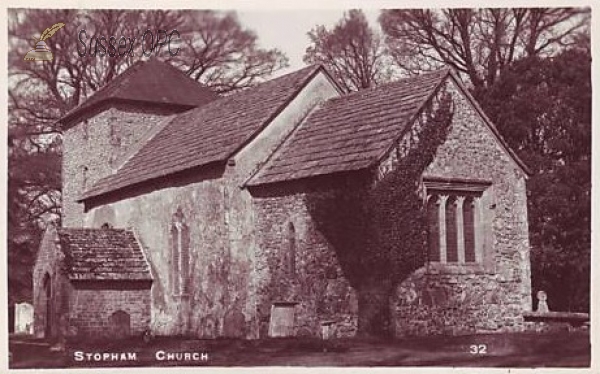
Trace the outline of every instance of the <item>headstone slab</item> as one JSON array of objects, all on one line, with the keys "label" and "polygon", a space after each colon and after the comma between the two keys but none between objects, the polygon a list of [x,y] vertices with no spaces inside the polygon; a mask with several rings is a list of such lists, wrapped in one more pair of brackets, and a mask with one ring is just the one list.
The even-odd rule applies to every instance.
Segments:
[{"label": "headstone slab", "polygon": [[231,338],[243,338],[245,335],[245,329],[246,323],[244,314],[240,310],[236,309],[231,309],[224,315],[223,326],[223,336]]},{"label": "headstone slab", "polygon": [[332,320],[328,320],[326,321],[321,321],[321,337],[323,340],[327,340],[331,338],[334,335],[333,332],[335,325],[336,322]]},{"label": "headstone slab", "polygon": [[28,334],[33,334],[33,321],[34,309],[32,305],[28,303],[24,302],[25,303],[15,304],[15,333]]},{"label": "headstone slab", "polygon": [[294,308],[297,303],[295,302],[276,302],[272,304],[270,317],[269,332],[269,337],[286,337],[293,336],[294,332],[295,312]]}]

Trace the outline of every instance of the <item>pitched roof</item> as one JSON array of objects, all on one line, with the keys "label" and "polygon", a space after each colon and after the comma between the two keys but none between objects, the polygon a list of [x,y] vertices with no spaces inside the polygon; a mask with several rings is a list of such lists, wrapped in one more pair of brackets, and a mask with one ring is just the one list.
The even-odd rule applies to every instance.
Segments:
[{"label": "pitched roof", "polygon": [[450,69],[443,69],[415,77],[405,79],[329,100],[311,114],[306,120],[261,169],[247,182],[249,186],[297,179],[339,172],[352,171],[368,168],[380,159],[391,147],[393,143],[449,74]]},{"label": "pitched roof", "polygon": [[199,106],[218,98],[217,94],[209,89],[190,78],[181,71],[168,63],[154,58],[146,61],[138,61],[100,89],[85,101],[62,117],[60,121],[66,123],[84,113],[91,108],[108,101],[128,101],[179,106],[187,109]]},{"label": "pitched roof", "polygon": [[180,171],[217,162],[224,162],[256,136],[290,102],[321,68],[320,66],[309,66],[297,71],[260,84],[256,86],[218,99],[203,106],[178,115],[120,168],[116,173],[102,179],[83,194],[82,199],[97,196],[135,184],[162,177]]},{"label": "pitched roof", "polygon": [[152,280],[149,265],[134,235],[131,231],[120,229],[93,229],[71,228],[59,228],[57,231],[62,249],[67,259],[69,278],[73,280]]}]

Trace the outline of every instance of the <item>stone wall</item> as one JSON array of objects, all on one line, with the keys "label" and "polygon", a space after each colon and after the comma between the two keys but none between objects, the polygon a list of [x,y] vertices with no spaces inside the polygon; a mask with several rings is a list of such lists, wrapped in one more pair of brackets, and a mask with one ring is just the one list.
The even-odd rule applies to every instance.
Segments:
[{"label": "stone wall", "polygon": [[[132,228],[136,232],[151,266],[154,279],[152,290],[152,330],[159,334],[197,334],[201,336],[215,336],[219,328],[217,315],[224,313],[224,305],[228,305],[234,297],[228,290],[237,287],[240,282],[232,282],[228,277],[228,268],[224,264],[227,258],[224,240],[225,232],[223,218],[223,185],[212,172],[207,176],[201,175],[187,186],[173,186],[156,191],[151,189],[129,196],[117,196],[117,202],[92,207],[88,212],[84,212],[84,204],[75,202],[82,192],[100,179],[112,173],[119,167],[152,136],[162,129],[172,117],[174,111],[167,109],[155,109],[139,105],[131,106],[121,104],[115,107],[105,108],[67,130],[64,137],[63,176],[63,226],[68,227],[89,227],[98,228],[106,222],[116,228]],[[190,298],[178,298],[171,294],[170,273],[170,230],[173,214],[181,208],[191,232],[192,269],[201,268],[188,280],[195,285],[196,293]],[[190,316],[185,318],[193,321],[187,325],[182,323],[183,315]],[[84,184],[83,167],[88,168]]]},{"label": "stone wall", "polygon": [[[425,171],[424,178],[434,178],[440,180],[486,181],[486,189],[481,195],[482,213],[480,219],[485,235],[480,244],[482,252],[479,262],[467,264],[431,263],[417,270],[394,289],[390,299],[392,331],[395,336],[431,334],[453,334],[524,329],[522,313],[531,309],[531,291],[525,181],[524,172],[507,153],[498,140],[451,79],[443,89],[450,93],[454,102],[454,114],[452,126],[446,142],[440,147],[434,161]],[[264,186],[255,192],[254,207],[257,236],[256,273],[261,337],[266,332],[271,304],[282,301],[298,302],[296,309],[296,333],[318,335],[320,321],[335,320],[334,334],[338,336],[353,335],[357,328],[357,293],[345,278],[336,256],[336,249],[316,228],[307,205],[312,196],[331,193],[325,185],[315,188],[294,188],[289,185]],[[287,256],[290,248],[288,228],[291,222],[294,226],[296,245],[296,272],[290,274]],[[392,169],[393,163],[372,170],[375,182]],[[342,191],[349,191],[348,186],[341,186]],[[390,154],[403,154],[394,150]]]},{"label": "stone wall", "polygon": [[[129,289],[124,282],[116,289],[103,289],[102,282],[98,283],[99,288],[73,288],[70,300],[70,320],[71,334],[84,337],[103,337],[116,336],[120,334],[141,336],[150,327],[151,295],[148,286],[137,289]],[[125,326],[114,322],[114,314],[120,311],[127,313],[130,319],[129,331],[125,331]]]},{"label": "stone wall", "polygon": [[[58,336],[68,320],[68,308],[71,289],[65,270],[63,263],[64,256],[61,250],[55,226],[49,226],[44,234],[33,271],[33,294],[34,316],[34,335],[38,338],[54,339]],[[46,294],[46,282],[49,282],[50,292],[49,299]],[[45,330],[47,325],[49,325],[49,330]],[[49,336],[45,333],[49,331]]]},{"label": "stone wall", "polygon": [[482,212],[485,225],[484,262],[473,265],[442,263],[429,264],[419,270],[397,287],[391,303],[395,324],[395,336],[446,333],[454,334],[493,331],[520,330],[524,329],[522,313],[531,310],[531,291],[525,174],[509,156],[493,133],[485,124],[482,118],[473,108],[454,82],[450,81],[447,88],[452,95],[455,105],[453,121],[447,140],[438,150],[435,160],[425,171],[424,177],[451,180],[488,180],[491,184],[484,193]]},{"label": "stone wall", "polygon": [[[256,196],[254,200],[255,224],[257,234],[256,271],[256,287],[261,337],[267,336],[271,307],[274,303],[285,301],[298,303],[295,308],[295,336],[320,336],[322,321],[334,321],[332,336],[341,337],[353,336],[356,332],[358,314],[358,301],[356,293],[347,280],[337,259],[335,250],[326,239],[317,229],[307,206],[309,198],[316,195],[329,195],[332,191],[327,189],[303,190],[283,189],[266,196]],[[295,254],[295,266],[290,267],[290,256]],[[295,248],[291,251],[291,239]],[[290,230],[292,224],[294,229]]]},{"label": "stone wall", "polygon": [[[135,231],[151,265],[154,281],[152,289],[152,329],[156,334],[175,335],[181,334],[209,338],[233,334],[239,330],[239,335],[254,338],[258,337],[257,303],[253,277],[255,252],[253,215],[250,195],[241,187],[257,168],[316,105],[337,92],[323,74],[318,74],[278,115],[272,122],[234,157],[223,170],[194,170],[187,172],[185,177],[171,175],[166,181],[146,186],[142,189],[126,192],[88,206],[89,211],[82,213],[82,208],[69,209],[65,212],[68,223],[88,227],[99,227],[106,222],[117,228],[130,228]],[[172,268],[170,250],[172,216],[180,208],[189,228],[190,268],[189,276],[190,294],[183,297],[173,294],[169,276]],[[89,164],[100,165],[93,172],[102,175],[110,170],[109,159],[111,153],[110,132],[98,130],[97,135],[100,139],[97,147],[81,148],[86,154],[75,153],[69,160],[92,160]],[[76,149],[75,144],[84,144],[80,133],[70,134],[68,150]],[[103,127],[112,114],[105,112],[90,120]],[[151,124],[160,122],[162,117],[157,115],[145,121]],[[64,176],[76,186],[78,177],[72,174]],[[67,163],[67,170],[77,169]],[[71,192],[76,188],[66,189]],[[240,315],[244,316],[242,324]]]},{"label": "stone wall", "polygon": [[160,128],[173,115],[173,110],[167,109],[158,109],[141,105],[130,105],[121,104],[105,108],[65,131],[63,138],[62,177],[62,227],[81,227],[83,218],[83,204],[75,202],[84,191],[100,179],[110,174],[122,164],[130,152],[138,146],[152,131]]},{"label": "stone wall", "polygon": [[[247,279],[236,278],[238,274],[249,273],[246,263],[233,264],[226,241],[226,225],[223,210],[224,188],[222,179],[210,178],[185,185],[164,188],[96,207],[91,209],[86,213],[84,223],[86,227],[99,227],[106,219],[114,228],[130,228],[134,230],[148,260],[154,280],[152,288],[152,320],[151,327],[154,333],[162,335],[191,335],[203,337],[211,337],[218,336],[222,327],[222,319],[227,310],[246,288]],[[171,230],[174,214],[180,209],[189,230],[189,249],[190,257],[188,281],[192,291],[188,297],[180,297],[174,293],[171,276]],[[233,266],[237,266],[235,274],[231,271]]]},{"label": "stone wall", "polygon": [[437,272],[425,267],[418,270],[400,285],[392,297],[392,309],[395,336],[443,334],[452,334],[450,335],[522,330],[524,326],[522,317],[523,307],[518,283],[513,279],[507,279],[497,274],[471,271],[453,271],[449,269]]},{"label": "stone wall", "polygon": [[233,159],[235,165],[227,167],[225,174],[226,206],[225,210],[231,256],[249,264],[252,274],[246,274],[244,281],[248,290],[247,296],[243,301],[244,308],[243,313],[248,317],[248,338],[258,338],[261,324],[259,315],[262,309],[259,289],[262,278],[258,265],[262,254],[256,244],[255,236],[260,234],[262,229],[254,222],[255,214],[253,210],[252,197],[247,189],[242,188],[244,184],[268,159],[298,125],[320,104],[326,100],[340,94],[325,73],[319,72],[305,86],[286,106],[268,126],[264,129],[247,145],[236,154]]}]

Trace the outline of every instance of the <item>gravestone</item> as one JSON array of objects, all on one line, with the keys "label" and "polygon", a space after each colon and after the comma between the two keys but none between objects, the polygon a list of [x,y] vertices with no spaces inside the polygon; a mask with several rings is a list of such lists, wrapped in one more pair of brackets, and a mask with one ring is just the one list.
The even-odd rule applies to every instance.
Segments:
[{"label": "gravestone", "polygon": [[33,334],[33,314],[34,310],[32,304],[26,303],[15,304],[15,333],[20,334]]},{"label": "gravestone", "polygon": [[111,335],[117,339],[121,339],[130,336],[130,315],[124,311],[120,310],[113,313],[110,317],[110,324],[112,333]]},{"label": "gravestone", "polygon": [[538,303],[537,312],[540,313],[548,313],[549,311],[548,305],[547,302],[547,296],[546,292],[542,291],[538,291],[537,294]]},{"label": "gravestone", "polygon": [[296,303],[292,302],[277,302],[272,305],[269,328],[269,337],[288,337],[294,335],[294,331],[295,307]]},{"label": "gravestone", "polygon": [[321,324],[321,337],[323,340],[327,340],[333,337],[334,337],[334,333],[335,321],[322,321]]},{"label": "gravestone", "polygon": [[240,311],[236,309],[230,309],[225,315],[223,325],[223,336],[231,338],[240,338],[245,336],[245,318],[244,314]]}]

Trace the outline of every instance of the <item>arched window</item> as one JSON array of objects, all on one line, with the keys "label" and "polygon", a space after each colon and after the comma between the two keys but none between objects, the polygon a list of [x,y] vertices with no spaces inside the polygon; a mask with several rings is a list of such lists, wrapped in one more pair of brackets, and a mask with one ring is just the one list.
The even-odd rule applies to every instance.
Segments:
[{"label": "arched window", "polygon": [[83,166],[81,167],[82,181],[82,188],[85,192],[86,187],[87,189],[88,175],[88,168],[87,166]]},{"label": "arched window", "polygon": [[296,270],[296,235],[295,228],[292,222],[289,221],[287,229],[287,239],[288,249],[287,253],[288,265],[288,270],[290,274],[295,274]]},{"label": "arched window", "polygon": [[181,208],[178,209],[173,216],[170,232],[171,240],[171,285],[172,293],[176,296],[188,295],[189,287],[189,229],[187,225]]},{"label": "arched window", "polygon": [[434,195],[429,198],[427,206],[428,228],[428,242],[429,256],[428,254],[429,261],[440,261],[440,243],[439,220],[439,209],[438,196]]},{"label": "arched window", "polygon": [[[117,122],[112,122],[110,125],[110,141],[111,145],[116,146],[120,146],[121,144],[121,136],[119,126]],[[113,120],[116,121],[116,119]]]},{"label": "arched window", "polygon": [[83,135],[83,140],[87,141],[89,138],[89,122],[87,119],[83,121],[83,127],[82,125]]},{"label": "arched window", "polygon": [[458,262],[458,244],[457,227],[456,204],[456,199],[454,196],[450,196],[447,200],[446,205],[446,244],[447,262]]},{"label": "arched window", "polygon": [[476,262],[475,247],[475,208],[474,201],[473,197],[467,197],[464,202],[463,209],[463,225],[465,257],[465,262]]},{"label": "arched window", "polygon": [[53,311],[52,288],[51,279],[50,274],[46,273],[43,278],[43,298],[44,302],[42,303],[43,307],[44,319],[44,337],[48,338],[52,336],[53,328],[53,322],[52,320],[53,316],[52,309]]}]

